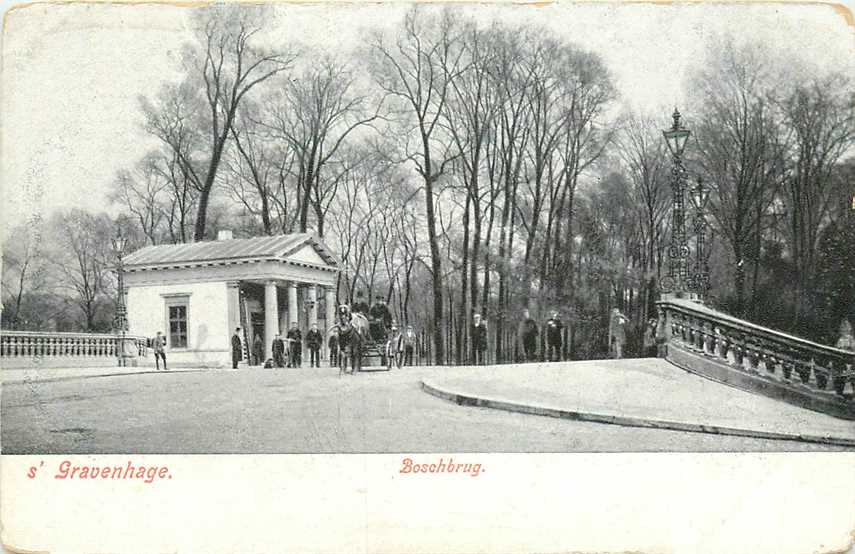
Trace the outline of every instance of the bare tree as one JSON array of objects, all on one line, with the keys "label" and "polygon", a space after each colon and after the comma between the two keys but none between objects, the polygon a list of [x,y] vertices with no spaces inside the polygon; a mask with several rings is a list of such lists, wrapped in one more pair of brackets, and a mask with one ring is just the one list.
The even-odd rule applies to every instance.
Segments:
[{"label": "bare tree", "polygon": [[27,298],[42,291],[48,280],[48,265],[46,261],[44,238],[42,234],[42,221],[40,216],[35,215],[25,224],[13,228],[5,239],[2,251],[2,284],[3,324],[15,330],[25,325]]},{"label": "bare tree", "polygon": [[285,81],[272,113],[271,126],[279,137],[284,140],[294,154],[296,162],[295,179],[300,192],[299,221],[300,232],[308,230],[310,206],[315,214],[318,235],[324,236],[324,215],[340,181],[338,172],[328,176],[324,170],[351,134],[361,127],[369,124],[378,117],[379,104],[373,111],[369,110],[369,97],[357,90],[356,73],[346,64],[330,56],[322,56],[319,62],[314,61],[304,67],[301,73]]},{"label": "bare tree", "polygon": [[160,232],[166,215],[164,212],[165,192],[170,185],[161,166],[162,161],[159,153],[155,151],[150,153],[138,162],[133,170],[120,170],[117,174],[110,197],[111,201],[120,205],[132,215],[145,237],[147,244],[158,244],[160,240]]},{"label": "bare tree", "polygon": [[[183,57],[186,79],[181,87],[168,87],[155,102],[142,98],[142,105],[149,131],[172,149],[179,163],[199,192],[193,240],[204,240],[208,208],[219,165],[239,107],[248,93],[261,83],[286,70],[294,59],[294,54],[277,52],[258,46],[257,35],[262,31],[265,12],[263,8],[232,5],[217,5],[195,11],[193,22],[196,32],[196,41],[184,46]],[[175,104],[181,107],[176,118]]]},{"label": "bare tree", "polygon": [[444,358],[443,332],[444,314],[442,283],[442,258],[439,247],[436,223],[434,184],[458,154],[450,140],[443,136],[439,124],[446,109],[452,83],[462,73],[463,51],[459,27],[454,13],[447,9],[437,15],[429,14],[430,7],[414,6],[405,16],[401,27],[391,41],[377,33],[370,42],[372,54],[371,72],[379,88],[403,107],[400,114],[407,121],[410,133],[418,136],[412,148],[405,146],[405,157],[412,162],[424,182],[426,219],[431,258],[433,305],[433,319],[437,324],[433,333],[434,353],[438,361]]},{"label": "bare tree", "polygon": [[707,181],[714,187],[710,209],[732,251],[735,264],[736,309],[741,316],[745,311],[745,261],[750,252],[751,238],[759,233],[763,215],[774,198],[783,177],[780,129],[775,120],[774,106],[769,97],[769,74],[764,72],[765,56],[758,46],[736,47],[731,41],[711,49],[710,59],[692,80],[700,93],[702,110],[694,134],[697,138],[697,158],[689,161],[699,166]]},{"label": "bare tree", "polygon": [[834,199],[834,171],[837,164],[855,143],[855,98],[851,80],[838,72],[815,78],[797,86],[781,102],[784,124],[791,134],[793,140],[787,154],[793,166],[784,184],[790,244],[798,278],[795,294],[795,324],[797,325],[804,309],[805,294],[813,285],[813,278],[816,272],[817,248],[823,227],[829,223],[829,211]]},{"label": "bare tree", "polygon": [[55,248],[49,257],[61,276],[59,288],[68,290],[73,296],[73,300],[83,315],[83,327],[87,330],[95,330],[95,326],[99,303],[111,282],[109,270],[109,266],[112,255],[110,251],[110,239],[114,233],[113,224],[105,214],[95,215],[79,209],[74,209],[56,215],[52,221],[52,230],[54,237],[51,242]]}]

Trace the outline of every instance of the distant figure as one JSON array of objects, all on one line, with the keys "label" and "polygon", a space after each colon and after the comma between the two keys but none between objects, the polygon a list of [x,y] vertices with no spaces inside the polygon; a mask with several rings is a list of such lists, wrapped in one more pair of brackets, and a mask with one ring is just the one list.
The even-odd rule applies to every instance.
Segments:
[{"label": "distant figure", "polygon": [[476,313],[474,316],[474,323],[472,333],[473,357],[476,365],[485,365],[486,363],[485,356],[487,348],[487,330],[486,323],[481,320],[481,315]]},{"label": "distant figure", "polygon": [[291,322],[291,328],[286,335],[289,342],[290,360],[289,367],[296,368],[301,367],[302,359],[302,335],[296,322]]},{"label": "distant figure", "polygon": [[611,353],[615,359],[621,359],[623,354],[623,348],[626,341],[626,333],[625,328],[626,324],[629,320],[615,307],[611,313],[609,325],[609,342]]},{"label": "distant figure", "polygon": [[557,311],[553,311],[550,318],[546,324],[547,361],[560,361],[562,352],[563,338],[563,333],[564,325],[560,319]]},{"label": "distant figure", "polygon": [[320,348],[323,342],[323,338],[315,322],[306,336],[306,341],[310,354],[310,367],[320,367]]},{"label": "distant figure", "polygon": [[362,291],[357,291],[357,298],[350,308],[350,312],[355,313],[361,313],[367,317],[368,317],[369,313],[369,308],[368,304],[364,300]]},{"label": "distant figure", "polygon": [[404,360],[404,364],[408,366],[413,366],[413,355],[416,345],[417,337],[413,329],[412,325],[408,325],[403,335]]},{"label": "distant figure", "polygon": [[399,331],[396,324],[392,323],[388,337],[388,341],[387,354],[388,358],[387,363],[388,367],[395,365],[400,367],[403,360],[403,333]]},{"label": "distant figure", "polygon": [[646,357],[656,357],[658,348],[657,347],[656,337],[657,331],[657,318],[650,318],[647,323],[644,333],[643,340],[643,345]]},{"label": "distant figure", "polygon": [[338,337],[337,333],[331,333],[328,340],[329,355],[329,359],[330,367],[336,367],[338,364]]},{"label": "distant figure", "polygon": [[853,329],[851,323],[845,318],[840,325],[840,335],[835,348],[855,352],[855,337],[853,337]]},{"label": "distant figure", "polygon": [[278,368],[282,368],[285,367],[285,345],[281,333],[277,333],[272,343],[272,352],[274,364],[273,365]]},{"label": "distant figure", "polygon": [[159,365],[161,359],[163,362],[163,370],[168,370],[166,362],[165,349],[166,340],[161,331],[157,331],[153,344],[156,366],[156,370],[160,371]]},{"label": "distant figure", "polygon": [[252,346],[252,365],[260,365],[263,363],[264,349],[264,344],[260,334],[255,334]]},{"label": "distant figure", "polygon": [[231,339],[231,345],[232,361],[233,369],[237,369],[238,365],[238,362],[242,360],[242,343],[240,335],[241,328],[237,327]]},{"label": "distant figure", "polygon": [[382,321],[384,328],[389,329],[392,323],[392,318],[390,310],[381,295],[377,295],[375,298],[375,303],[371,308],[369,313],[370,317],[376,320]]},{"label": "distant figure", "polygon": [[529,310],[526,308],[523,312],[523,318],[519,330],[519,336],[523,346],[525,361],[534,361],[536,358],[536,350],[538,335],[538,327],[535,321],[531,318]]}]

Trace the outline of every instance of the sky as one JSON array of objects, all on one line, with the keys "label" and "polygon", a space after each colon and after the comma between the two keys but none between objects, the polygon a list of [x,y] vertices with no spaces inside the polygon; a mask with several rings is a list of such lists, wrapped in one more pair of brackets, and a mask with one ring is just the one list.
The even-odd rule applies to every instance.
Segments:
[{"label": "sky", "polygon": [[[177,80],[177,53],[190,36],[188,7],[145,4],[53,4],[17,7],[5,15],[2,49],[0,156],[3,232],[37,214],[46,218],[61,207],[83,207],[94,211],[111,210],[107,196],[117,170],[130,167],[154,145],[142,130],[138,96],[155,94],[165,80]],[[481,21],[497,20],[543,25],[562,38],[601,54],[612,73],[625,106],[659,117],[666,128],[675,105],[689,111],[683,95],[687,73],[700,65],[707,42],[723,32],[762,42],[785,58],[797,55],[824,69],[836,68],[855,75],[855,31],[839,8],[821,4],[724,4],[559,3],[539,5],[471,4],[458,7]],[[406,10],[407,4],[354,3],[348,4],[278,4],[268,24],[272,40],[295,41],[316,47],[349,51],[360,46],[367,29],[392,27]]]}]

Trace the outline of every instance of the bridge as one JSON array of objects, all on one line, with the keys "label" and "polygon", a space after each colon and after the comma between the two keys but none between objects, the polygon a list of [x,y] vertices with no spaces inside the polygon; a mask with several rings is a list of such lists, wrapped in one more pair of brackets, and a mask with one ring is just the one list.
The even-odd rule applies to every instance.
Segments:
[{"label": "bridge", "polygon": [[[768,329],[683,299],[669,299],[658,302],[661,341],[660,358],[448,367],[423,367],[339,377],[335,368],[289,370],[176,368],[166,375],[153,369],[153,356],[141,337],[127,337],[123,356],[117,356],[117,337],[106,335],[7,333],[2,334],[3,417],[2,446],[7,453],[51,452],[246,452],[256,452],[473,451],[551,451],[849,449],[855,447],[855,354]],[[487,439],[473,435],[471,421],[482,421],[485,429],[507,429]],[[105,421],[106,413],[126,414],[136,424],[129,430],[121,416]],[[432,429],[419,438],[411,431],[430,422]],[[229,428],[240,419],[241,434]]]}]

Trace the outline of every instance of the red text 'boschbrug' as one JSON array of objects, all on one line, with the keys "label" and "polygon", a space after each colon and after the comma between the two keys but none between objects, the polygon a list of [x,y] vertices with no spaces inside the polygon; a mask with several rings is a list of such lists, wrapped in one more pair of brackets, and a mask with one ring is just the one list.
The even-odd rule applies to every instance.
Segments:
[{"label": "red text 'boschbrug'", "polygon": [[456,463],[453,458],[446,459],[441,457],[438,461],[423,463],[414,463],[413,458],[404,458],[399,473],[404,474],[467,474],[475,478],[484,471],[480,463]]},{"label": "red text 'boschbrug'", "polygon": [[67,460],[60,463],[54,478],[62,480],[66,479],[73,480],[138,480],[148,484],[158,480],[172,479],[168,466],[144,465],[136,465],[129,461],[125,464],[109,466],[77,465]]}]

